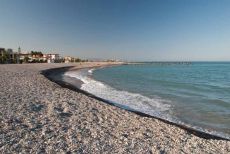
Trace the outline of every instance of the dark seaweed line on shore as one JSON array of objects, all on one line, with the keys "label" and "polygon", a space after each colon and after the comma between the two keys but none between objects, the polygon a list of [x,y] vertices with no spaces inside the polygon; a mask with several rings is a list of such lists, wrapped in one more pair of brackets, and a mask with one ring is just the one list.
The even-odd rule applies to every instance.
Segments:
[{"label": "dark seaweed line on shore", "polygon": [[[159,120],[165,123],[176,126],[187,131],[189,133],[201,138],[207,139],[224,140],[230,141],[230,139],[218,136],[219,135],[210,134],[187,126],[169,121],[168,120],[153,116],[143,113],[139,111],[127,109],[128,108],[123,108],[112,102],[108,100],[101,98],[90,93],[86,91],[82,90],[77,87],[66,82],[61,80],[58,80],[52,77],[52,75],[56,74],[57,75],[62,75],[67,71],[72,68],[74,68],[74,66],[70,66],[66,67],[54,68],[41,71],[42,76],[43,75],[51,81],[59,85],[64,88],[68,88],[69,89],[83,94],[87,96],[98,100],[110,105],[118,107],[130,112],[134,113],[143,117],[154,118]],[[95,67],[86,67],[89,68],[96,68],[97,66]],[[79,69],[81,69],[80,67]]]}]

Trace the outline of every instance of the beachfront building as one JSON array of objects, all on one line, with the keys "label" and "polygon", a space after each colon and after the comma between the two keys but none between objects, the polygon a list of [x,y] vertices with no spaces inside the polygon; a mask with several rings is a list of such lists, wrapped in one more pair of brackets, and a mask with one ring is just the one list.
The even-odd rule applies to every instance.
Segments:
[{"label": "beachfront building", "polygon": [[64,62],[66,63],[75,62],[79,62],[83,61],[79,58],[76,58],[68,56],[67,56],[65,57],[64,58]]},{"label": "beachfront building", "polygon": [[60,54],[44,54],[43,56],[43,60],[47,61],[47,63],[53,63],[58,62],[60,58],[59,55]]},{"label": "beachfront building", "polygon": [[0,48],[0,53],[1,59],[4,55],[5,53],[5,48]]},{"label": "beachfront building", "polygon": [[17,52],[19,53],[19,59],[20,63],[26,63],[31,62],[29,63],[43,62],[43,56],[42,52],[36,52],[32,51],[27,53],[23,53],[19,52],[21,53]]},{"label": "beachfront building", "polygon": [[19,58],[20,61],[25,63],[32,62],[33,58],[32,60],[32,55],[29,53],[20,53]]},{"label": "beachfront building", "polygon": [[43,53],[41,52],[31,51],[31,53],[32,57],[38,59],[43,57]]},{"label": "beachfront building", "polygon": [[12,49],[7,49],[6,52],[8,58],[7,63],[15,63],[16,54],[14,53]]},{"label": "beachfront building", "polygon": [[12,49],[7,49],[7,50],[4,48],[0,48],[0,63],[6,63],[4,64],[15,63],[16,61],[15,57],[16,59],[16,53],[14,53]]},{"label": "beachfront building", "polygon": [[5,48],[0,48],[0,63],[4,63],[5,57]]},{"label": "beachfront building", "polygon": [[0,52],[1,56],[2,56],[5,50],[5,48],[0,48]]},{"label": "beachfront building", "polygon": [[35,52],[33,51],[29,53],[21,53],[20,56],[20,61],[22,62],[29,63],[27,62],[32,63],[42,63],[46,62],[49,63],[53,63],[58,62],[59,58],[59,54],[44,54],[41,52]]},{"label": "beachfront building", "polygon": [[[45,63],[43,62],[51,63],[57,63],[64,62],[64,58],[60,58],[59,54],[54,54],[52,53],[48,54],[44,54],[40,51],[22,52],[21,53],[21,48],[19,47],[17,52],[13,52],[13,50],[11,49],[0,48],[0,63],[4,64],[15,63]],[[71,62],[71,59],[70,60]]]},{"label": "beachfront building", "polygon": [[65,58],[64,56],[64,61],[65,63],[69,63],[73,61],[73,57],[67,56]]}]

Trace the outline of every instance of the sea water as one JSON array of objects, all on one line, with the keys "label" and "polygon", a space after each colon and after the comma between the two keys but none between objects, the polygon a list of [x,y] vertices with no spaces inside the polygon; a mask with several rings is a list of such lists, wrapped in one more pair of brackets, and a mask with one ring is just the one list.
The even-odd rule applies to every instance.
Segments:
[{"label": "sea water", "polygon": [[107,67],[94,70],[88,70],[86,69],[79,72],[67,72],[66,75],[78,78],[84,82],[81,88],[97,96],[121,105],[125,108],[138,111],[177,123],[189,126],[190,127],[229,138],[230,134],[230,63],[226,62],[194,62],[190,63],[144,63],[133,65],[124,65],[111,67]]}]

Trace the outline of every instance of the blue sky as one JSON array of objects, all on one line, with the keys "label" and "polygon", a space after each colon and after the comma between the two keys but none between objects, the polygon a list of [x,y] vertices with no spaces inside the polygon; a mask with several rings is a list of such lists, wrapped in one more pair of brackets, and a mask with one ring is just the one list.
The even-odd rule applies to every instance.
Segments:
[{"label": "blue sky", "polygon": [[1,0],[0,5],[0,46],[3,47],[17,49],[20,45],[23,51],[38,50],[49,52],[57,52],[63,55],[77,56],[83,58],[111,58],[127,60],[193,60],[219,60],[230,61],[230,1],[226,0],[145,0],[66,0]]}]

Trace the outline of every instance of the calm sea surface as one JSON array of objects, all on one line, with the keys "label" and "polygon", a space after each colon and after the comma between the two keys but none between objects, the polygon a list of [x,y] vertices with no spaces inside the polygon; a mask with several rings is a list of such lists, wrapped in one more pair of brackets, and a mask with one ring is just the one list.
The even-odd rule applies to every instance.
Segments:
[{"label": "calm sea surface", "polygon": [[156,63],[149,63],[138,65],[127,65],[104,68],[94,70],[87,70],[89,74],[86,76],[86,70],[79,74],[75,74],[75,76],[83,81],[82,89],[92,93],[102,98],[107,99],[131,109],[137,110],[151,115],[160,117],[175,122],[187,125],[200,130],[229,137],[230,135],[230,63],[204,62],[195,62],[190,64]]}]

